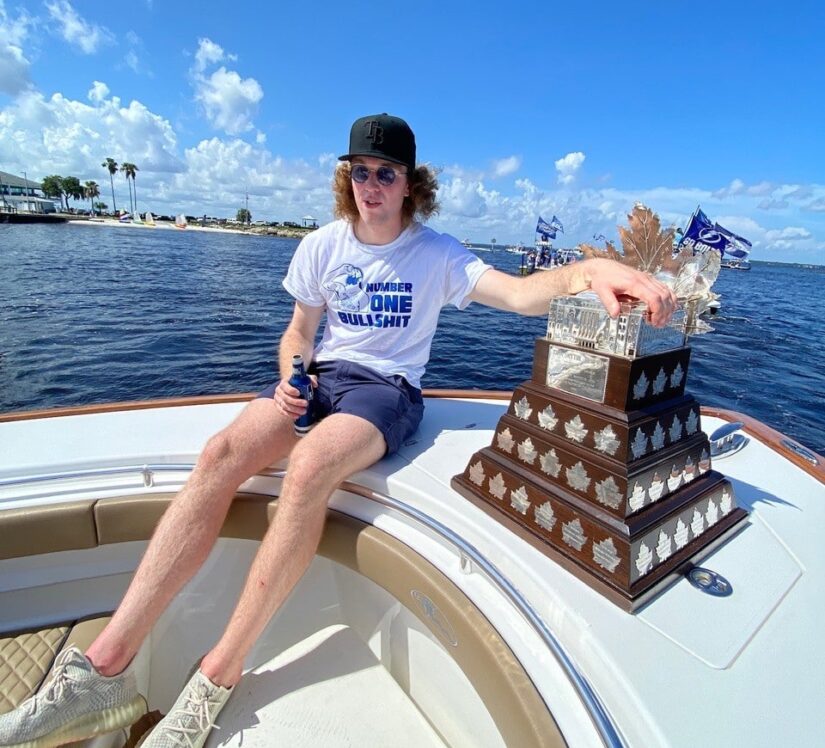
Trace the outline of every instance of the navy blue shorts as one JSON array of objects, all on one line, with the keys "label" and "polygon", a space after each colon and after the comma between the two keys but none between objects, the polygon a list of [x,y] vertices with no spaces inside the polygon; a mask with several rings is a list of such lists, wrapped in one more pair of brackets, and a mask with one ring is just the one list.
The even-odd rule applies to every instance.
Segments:
[{"label": "navy blue shorts", "polygon": [[[417,430],[424,413],[423,397],[420,390],[412,386],[400,375],[388,377],[360,364],[338,360],[313,362],[308,369],[309,373],[317,375],[318,381],[314,404],[316,421],[332,413],[348,413],[365,419],[377,427],[384,437],[387,447],[387,455],[397,452],[405,440]],[[277,381],[258,394],[257,398],[272,398],[277,385]]]}]

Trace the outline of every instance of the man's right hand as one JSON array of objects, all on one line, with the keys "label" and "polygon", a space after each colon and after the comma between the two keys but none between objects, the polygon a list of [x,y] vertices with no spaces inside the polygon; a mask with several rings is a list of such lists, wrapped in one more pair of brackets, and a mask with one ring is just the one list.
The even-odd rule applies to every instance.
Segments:
[{"label": "man's right hand", "polygon": [[[296,388],[290,385],[287,379],[282,379],[278,384],[273,394],[273,401],[275,405],[280,411],[294,420],[298,418],[306,412],[307,406],[307,401],[300,396],[300,391]],[[313,388],[317,388],[317,375],[309,375]]]}]

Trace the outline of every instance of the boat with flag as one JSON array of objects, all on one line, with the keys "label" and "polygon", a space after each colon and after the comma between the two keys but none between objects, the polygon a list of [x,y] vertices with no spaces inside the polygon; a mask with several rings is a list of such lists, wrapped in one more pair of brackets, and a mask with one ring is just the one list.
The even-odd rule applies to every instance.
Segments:
[{"label": "boat with flag", "polygon": [[523,254],[520,270],[521,275],[530,274],[536,270],[551,270],[578,260],[582,259],[583,255],[577,248],[554,248],[551,241],[556,239],[558,232],[564,233],[563,224],[554,214],[549,222],[539,216],[536,228],[536,237],[534,247]]},{"label": "boat with flag", "polygon": [[676,246],[677,251],[685,248],[698,255],[713,249],[721,253],[721,268],[744,270],[750,270],[749,256],[752,246],[750,241],[717,223],[711,221],[698,205]]}]

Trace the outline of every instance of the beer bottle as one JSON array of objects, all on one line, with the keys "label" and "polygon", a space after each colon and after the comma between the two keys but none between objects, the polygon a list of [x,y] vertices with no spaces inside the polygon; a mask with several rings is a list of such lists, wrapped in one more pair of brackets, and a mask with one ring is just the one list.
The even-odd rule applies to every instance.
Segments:
[{"label": "beer bottle", "polygon": [[299,354],[294,354],[292,361],[292,374],[289,380],[289,384],[300,391],[300,397],[307,401],[307,409],[305,413],[295,420],[294,427],[295,433],[299,436],[304,436],[311,428],[313,421],[313,403],[314,393],[310,377],[307,374],[304,365],[302,356]]}]

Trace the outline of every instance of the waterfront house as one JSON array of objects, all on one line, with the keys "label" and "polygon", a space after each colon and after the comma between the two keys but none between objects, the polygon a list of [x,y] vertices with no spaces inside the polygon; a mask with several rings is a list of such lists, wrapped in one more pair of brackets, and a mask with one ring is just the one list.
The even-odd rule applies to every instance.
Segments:
[{"label": "waterfront house", "polygon": [[44,197],[41,182],[29,179],[25,176],[20,176],[0,171],[0,210],[14,212],[43,213],[55,213],[58,209],[53,199]]}]

